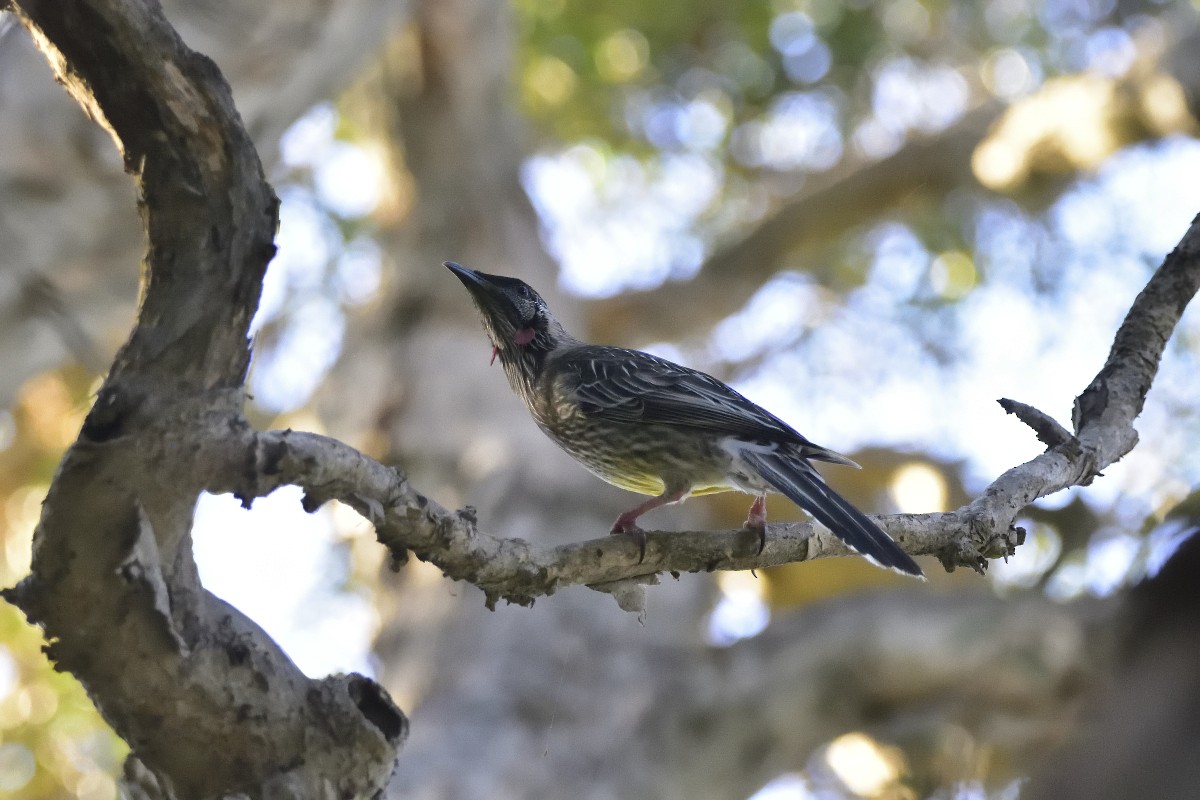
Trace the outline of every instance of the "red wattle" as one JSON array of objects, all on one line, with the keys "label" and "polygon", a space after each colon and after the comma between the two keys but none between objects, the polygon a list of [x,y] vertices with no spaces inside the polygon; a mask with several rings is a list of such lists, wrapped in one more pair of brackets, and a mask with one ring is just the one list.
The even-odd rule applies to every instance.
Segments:
[{"label": "red wattle", "polygon": [[535,337],[536,333],[533,328],[523,328],[516,331],[513,335],[513,340],[517,345],[522,346],[528,345]]}]

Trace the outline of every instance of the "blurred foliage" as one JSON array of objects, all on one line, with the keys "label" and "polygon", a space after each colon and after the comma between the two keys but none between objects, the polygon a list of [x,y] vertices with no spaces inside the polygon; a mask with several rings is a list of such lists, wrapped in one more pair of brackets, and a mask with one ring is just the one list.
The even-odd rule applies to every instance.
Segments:
[{"label": "blurred foliage", "polygon": [[[938,83],[954,91],[930,100],[952,106],[956,90],[944,69],[958,75],[973,104],[991,95],[1010,99],[1027,94],[1047,79],[1088,69],[1112,76],[1130,68],[1137,35],[1159,36],[1154,23],[1190,6],[1185,2],[1088,2],[1011,0],[986,5],[908,0],[838,2],[834,0],[784,0],[745,2],[675,0],[651,5],[624,0],[606,0],[581,6],[558,0],[515,0],[521,46],[519,84],[524,105],[552,142],[571,142],[596,137],[615,149],[651,154],[671,149],[733,146],[732,167],[752,165],[736,142],[752,121],[767,116],[783,96],[814,91],[833,102],[847,132],[874,116],[893,135],[908,121],[914,129],[933,129],[943,124],[935,110],[893,105],[898,84]],[[719,114],[723,134],[712,141],[694,135],[696,103]],[[888,113],[913,119],[884,119]]]},{"label": "blurred foliage", "polygon": [[690,101],[707,102],[732,128],[765,112],[778,95],[804,87],[869,88],[863,70],[889,52],[933,50],[934,33],[925,7],[910,1],[913,15],[927,18],[910,23],[896,19],[892,26],[910,26],[905,44],[892,39],[876,4],[831,2],[768,3],[688,2],[681,0],[651,5],[619,0],[570,7],[560,0],[518,0],[516,6],[522,34],[521,94],[531,112],[559,142],[597,137],[617,148],[634,147],[645,153],[689,145],[683,119]]},{"label": "blurred foliage", "polygon": [[[1004,426],[980,391],[1009,361],[1027,359],[1026,373],[1001,391],[1038,393],[1060,406],[1084,386],[1127,304],[1108,310],[1102,298],[1131,295],[1179,234],[1150,232],[1171,194],[1154,170],[1171,170],[1171,146],[1138,144],[1198,129],[1187,107],[1187,92],[1164,68],[1177,39],[1197,24],[1192,2],[1031,0],[960,4],[915,0],[636,4],[620,0],[577,6],[554,0],[520,0],[519,89],[552,166],[532,171],[531,188],[569,287],[599,295],[693,277],[716,261],[729,277],[702,274],[693,281],[711,291],[686,293],[692,345],[664,351],[758,390],[785,419],[848,418],[842,436],[898,448],[914,440],[946,457],[929,463],[958,505],[987,479],[1038,451],[976,435],[980,418]],[[1044,588],[1064,598],[1114,585],[1096,564],[1109,559],[1137,573],[1128,543],[1111,531],[1136,529],[1179,497],[1198,468],[1194,457],[1174,461],[1153,494],[1127,478],[1115,495],[1085,503],[1078,495],[1028,511],[1029,544],[1017,558],[992,569],[999,587]],[[772,213],[803,198],[819,172],[833,183],[894,155],[895,184],[909,187],[884,207],[872,206],[868,184],[859,203],[814,232],[798,214],[790,248],[773,241]],[[874,582],[845,563],[770,571],[762,590],[773,607],[792,606]],[[994,108],[994,124],[951,171],[926,181],[920,171],[933,167],[905,150],[911,142],[956,127],[973,108]],[[1142,432],[1194,430],[1193,398],[1169,377],[1196,364],[1195,349],[1179,346],[1177,370],[1162,377],[1156,398],[1170,410],[1148,414]],[[898,475],[893,465],[874,464],[851,478],[829,472],[855,502],[885,512]],[[609,335],[678,302],[669,286],[641,306],[597,305],[597,314],[613,311],[614,324],[591,323]],[[722,289],[758,280],[761,287],[732,317]],[[866,386],[873,395],[909,401],[836,409]],[[721,523],[738,524],[741,498],[720,499]],[[565,186],[578,194],[560,202],[584,209],[562,214],[555,206]],[[1173,455],[1141,452],[1135,456],[1162,466]],[[1010,453],[981,466],[979,452]],[[641,245],[655,223],[656,248]],[[1062,376],[1086,362],[1067,387]],[[777,519],[796,512],[781,502]],[[1081,323],[1095,327],[1086,342]],[[1014,427],[1012,443],[1028,434]]]},{"label": "blurred foliage", "polygon": [[[962,190],[946,203],[944,181],[935,178],[928,198],[919,173],[911,174],[912,194],[887,214],[908,224],[933,251],[968,250],[964,225],[951,237],[944,229],[986,194],[981,188],[1021,195],[1030,208],[1043,208],[1062,190],[1065,178],[1096,166],[1124,145],[1194,128],[1183,90],[1160,65],[1175,25],[1196,15],[1188,1],[1087,2],[1014,0],[985,4],[884,0],[880,2],[819,0],[639,4],[623,0],[574,5],[558,0],[518,0],[520,98],[548,150],[572,147],[563,155],[594,188],[590,202],[611,216],[670,180],[684,162],[695,172],[690,197],[680,188],[684,221],[663,222],[666,254],[639,246],[636,234],[602,230],[617,277],[602,278],[553,233],[564,221],[550,220],[549,246],[564,263],[568,281],[597,294],[656,284],[666,277],[691,278],[703,259],[695,250],[724,246],[761,221],[817,175],[897,154],[909,140],[951,128],[971,109],[997,102],[1010,108],[958,180]],[[798,231],[798,243],[850,231],[877,220],[850,213],[830,231]],[[829,252],[805,260],[840,274],[854,263]],[[971,284],[951,280],[943,298],[961,299]],[[595,253],[598,242],[588,241],[578,248]],[[577,225],[597,227],[595,218],[582,218]],[[837,236],[839,251],[850,242]]]},{"label": "blurred foliage", "polygon": [[[27,623],[18,609],[0,602],[0,797],[17,797],[29,800],[111,800],[116,797],[115,776],[128,749],[107,727],[74,677],[55,671],[42,651],[44,642],[41,630]],[[33,531],[41,511],[41,503],[63,451],[76,438],[95,389],[95,377],[72,364],[30,378],[21,389],[11,412],[0,412],[0,543],[0,584],[12,586],[28,572]]]}]

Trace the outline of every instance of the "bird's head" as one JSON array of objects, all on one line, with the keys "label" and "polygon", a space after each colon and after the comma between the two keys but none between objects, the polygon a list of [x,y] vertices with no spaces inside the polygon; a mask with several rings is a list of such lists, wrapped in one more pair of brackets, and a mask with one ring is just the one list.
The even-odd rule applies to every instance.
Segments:
[{"label": "bird's head", "polygon": [[451,262],[445,262],[445,266],[455,274],[468,290],[481,314],[484,326],[493,345],[493,362],[497,355],[507,370],[517,366],[526,376],[538,373],[546,355],[568,336],[549,310],[545,301],[535,290],[519,279],[482,273]]}]

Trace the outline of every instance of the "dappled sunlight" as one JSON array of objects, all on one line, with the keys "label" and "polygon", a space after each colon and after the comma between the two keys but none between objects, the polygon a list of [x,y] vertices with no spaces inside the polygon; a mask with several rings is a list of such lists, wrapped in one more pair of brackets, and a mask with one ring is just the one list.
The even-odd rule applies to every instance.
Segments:
[{"label": "dappled sunlight", "polygon": [[717,324],[711,336],[712,355],[725,362],[739,363],[778,349],[783,344],[793,341],[804,332],[820,325],[832,310],[828,291],[802,273],[781,273],[770,280],[756,292],[743,310]]},{"label": "dappled sunlight", "polygon": [[522,86],[525,94],[526,102],[535,107],[539,105],[554,109],[564,104],[574,91],[577,80],[575,74],[565,62],[552,56],[546,56],[541,58],[527,70]]},{"label": "dappled sunlight", "polygon": [[763,581],[749,571],[722,571],[717,574],[717,582],[721,595],[716,606],[709,615],[706,638],[709,644],[719,647],[727,647],[740,640],[758,635],[765,629],[770,619],[770,611],[765,601]]},{"label": "dappled sunlight", "polygon": [[[1107,65],[1096,73],[1048,79],[1036,92],[1016,101],[977,149],[972,162],[975,175],[984,186],[1002,192],[1013,192],[1034,177],[1061,175],[1093,169],[1134,138],[1131,131],[1144,123],[1160,136],[1195,129],[1187,111],[1183,90],[1176,81],[1163,74],[1148,76],[1129,88],[1114,79],[1128,67],[1129,55],[1116,44],[1113,49],[1098,50],[1096,57]],[[1127,35],[1120,32],[1114,42],[1124,42]]]},{"label": "dappled sunlight", "polygon": [[649,43],[641,32],[634,29],[626,28],[615,32],[598,44],[595,51],[595,59],[598,73],[602,79],[616,83],[626,82],[634,78],[647,66],[649,59]]},{"label": "dappled sunlight", "polygon": [[[943,456],[968,459],[968,474],[981,481],[1037,454],[1039,443],[995,405],[995,399],[1009,395],[1066,419],[1069,403],[1105,360],[1113,332],[1148,275],[1150,266],[1142,259],[1170,248],[1193,212],[1189,200],[1188,163],[1200,161],[1200,146],[1187,139],[1132,149],[1110,162],[1097,178],[1064,195],[1051,212],[1049,230],[1003,204],[982,206],[975,219],[981,248],[976,265],[969,267],[961,251],[944,259],[941,269],[913,233],[895,222],[885,223],[864,237],[875,259],[863,287],[850,293],[842,305],[802,278],[771,284],[776,292],[804,289],[791,303],[755,301],[716,327],[710,347],[719,355],[762,358],[756,370],[736,380],[738,388],[823,444],[850,452],[867,444],[919,445]],[[908,306],[942,294],[954,273],[973,286],[939,314],[910,315]],[[1190,391],[1182,384],[1152,397],[1142,420],[1143,436],[1163,432],[1179,417],[1155,411],[1155,402],[1177,396],[1182,404]],[[1097,482],[1088,492],[1119,491],[1125,477],[1118,464],[1110,480]],[[957,342],[934,360],[920,350],[922,339],[933,345],[949,336]],[[1196,455],[1180,452],[1174,467],[1200,476]],[[1039,276],[1041,258],[1063,252],[1051,272]],[[1129,459],[1156,459],[1154,451],[1138,448]],[[769,331],[788,349],[771,354]],[[928,397],[929,385],[940,386],[937,396]]]},{"label": "dappled sunlight", "polygon": [[1111,129],[1110,108],[1116,100],[1117,88],[1113,82],[1097,76],[1074,76],[1049,80],[1037,94],[1018,102],[1011,108],[989,138],[978,147],[973,163],[976,176],[985,186],[1000,191],[1012,190],[1027,180],[1034,171],[1062,173],[1095,167],[1122,143]]},{"label": "dappled sunlight", "polygon": [[937,255],[930,264],[929,279],[930,287],[936,295],[947,300],[956,300],[965,297],[979,282],[979,273],[970,255],[960,250],[950,250]]},{"label": "dappled sunlight", "polygon": [[346,311],[371,301],[381,286],[384,256],[380,245],[371,237],[364,223],[384,196],[384,162],[379,149],[338,139],[339,112],[322,102],[290,126],[281,140],[280,224],[276,240],[278,251],[268,267],[259,306],[250,329],[258,338],[249,382],[257,405],[271,412],[290,411],[305,404],[341,353]]},{"label": "dappled sunlight", "polygon": [[748,800],[817,800],[820,796],[812,791],[807,780],[801,774],[789,773],[773,779],[762,788],[749,797]]},{"label": "dappled sunlight", "polygon": [[1156,132],[1166,134],[1194,129],[1195,125],[1189,113],[1186,93],[1178,81],[1165,75],[1155,75],[1146,80],[1142,86],[1139,98],[1143,114]]},{"label": "dappled sunlight", "polygon": [[3,544],[3,583],[10,586],[29,572],[32,554],[32,544],[35,528],[40,519],[42,505],[50,484],[32,483],[15,489],[4,502],[3,510],[6,533]]},{"label": "dappled sunlight", "polygon": [[653,285],[671,277],[690,277],[699,265],[704,249],[689,227],[715,196],[721,176],[718,165],[699,155],[673,155],[645,166],[629,156],[607,153],[588,145],[579,145],[555,157],[536,157],[527,163],[523,180],[547,226],[547,247],[560,259],[564,286],[588,295],[608,295],[627,285]]},{"label": "dappled sunlight", "polygon": [[831,168],[842,158],[844,144],[837,124],[838,106],[833,98],[821,92],[798,92],[785,95],[777,99],[765,117],[742,124],[734,133],[731,142],[732,155],[743,165],[781,171],[802,169],[812,171],[822,171]]},{"label": "dappled sunlight", "polygon": [[939,471],[928,464],[920,462],[907,462],[894,472],[890,481],[889,492],[898,513],[935,513],[947,510],[948,489],[945,478]]},{"label": "dappled sunlight", "polygon": [[40,629],[27,624],[15,609],[7,606],[0,610],[0,634],[5,644],[0,645],[0,760],[0,793],[13,797],[55,797],[55,787],[64,787],[72,797],[90,800],[116,800],[117,794],[114,777],[128,748],[108,731],[74,679],[55,670],[41,650],[42,636]]},{"label": "dappled sunlight", "polygon": [[1028,50],[1009,47],[995,49],[988,54],[981,67],[981,77],[988,90],[1001,99],[1011,100],[1026,94],[1034,89],[1042,80],[1041,67],[1035,55]]},{"label": "dappled sunlight", "polygon": [[829,743],[825,750],[825,762],[846,787],[861,797],[873,798],[886,796],[889,790],[895,787],[905,770],[905,763],[902,754],[895,748],[885,746],[863,733],[854,732],[843,735]]},{"label": "dappled sunlight", "polygon": [[60,450],[66,448],[77,436],[88,408],[74,397],[63,376],[56,372],[46,372],[32,377],[22,385],[16,399],[16,404],[28,436],[35,438],[38,445],[50,450]]}]

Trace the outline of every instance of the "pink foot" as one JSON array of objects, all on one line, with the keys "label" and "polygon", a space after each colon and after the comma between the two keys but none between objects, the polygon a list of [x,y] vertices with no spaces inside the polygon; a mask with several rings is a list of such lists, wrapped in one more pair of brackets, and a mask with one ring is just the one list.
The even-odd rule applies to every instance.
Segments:
[{"label": "pink foot", "polygon": [[759,495],[754,500],[748,512],[745,524],[747,530],[757,533],[759,541],[758,554],[761,554],[765,547],[766,535],[766,510],[765,505],[766,499],[765,495]]}]

